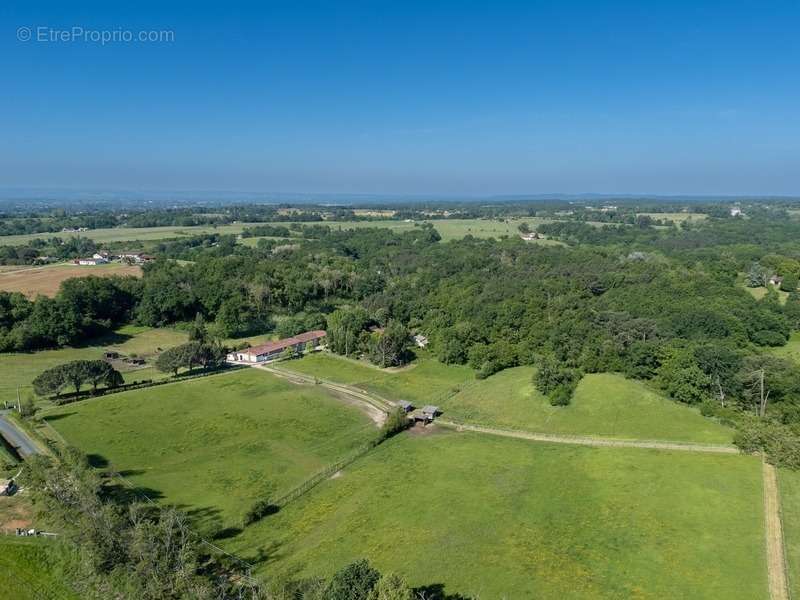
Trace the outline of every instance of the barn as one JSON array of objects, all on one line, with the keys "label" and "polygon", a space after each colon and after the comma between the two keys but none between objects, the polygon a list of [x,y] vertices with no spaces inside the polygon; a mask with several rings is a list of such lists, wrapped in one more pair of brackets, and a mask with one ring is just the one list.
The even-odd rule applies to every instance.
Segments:
[{"label": "barn", "polygon": [[285,349],[290,348],[297,352],[301,352],[315,348],[319,345],[327,333],[323,330],[315,330],[313,331],[305,332],[292,337],[270,342],[257,346],[240,350],[228,354],[227,359],[232,362],[260,363],[278,358]]}]

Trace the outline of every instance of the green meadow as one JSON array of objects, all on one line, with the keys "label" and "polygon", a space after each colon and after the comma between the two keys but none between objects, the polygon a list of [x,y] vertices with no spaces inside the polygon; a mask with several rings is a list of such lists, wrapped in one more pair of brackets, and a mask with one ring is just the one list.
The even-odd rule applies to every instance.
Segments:
[{"label": "green meadow", "polygon": [[332,396],[319,386],[292,384],[255,368],[243,370],[161,386],[120,393],[62,406],[46,413],[46,419],[66,441],[85,451],[98,466],[111,466],[149,496],[183,507],[210,527],[234,524],[255,500],[272,497],[286,491],[376,436],[376,425],[356,407]]},{"label": "green meadow", "polygon": [[760,461],[753,457],[545,444],[467,433],[444,432],[433,427],[422,434],[407,433],[395,437],[301,498],[226,542],[226,548],[256,563],[262,577],[328,575],[357,558],[368,557],[381,570],[401,573],[415,586],[443,586],[445,593],[480,598],[693,598],[754,600],[767,597]]},{"label": "green meadow", "polygon": [[553,407],[545,397],[536,390],[532,382],[534,369],[530,367],[518,367],[500,372],[484,380],[476,381],[459,392],[446,398],[441,404],[446,419],[555,434],[574,435],[588,435],[614,438],[660,440],[729,444],[733,438],[731,430],[699,414],[697,410],[669,400],[649,389],[643,384],[616,374],[588,374],[580,381],[570,405],[565,407]]},{"label": "green meadow", "polygon": [[467,367],[442,364],[423,351],[410,366],[396,370],[376,368],[365,363],[322,352],[308,355],[299,360],[281,363],[281,367],[335,382],[344,383],[379,395],[391,400],[408,400],[418,405],[437,404],[443,409],[443,418],[463,422],[565,435],[594,435],[602,437],[728,444],[732,439],[732,430],[700,415],[697,410],[669,400],[649,389],[643,384],[616,374],[593,374],[585,376],[579,384],[571,404],[566,407],[554,407],[533,387],[533,367],[519,367],[505,370],[484,380],[475,379],[473,371]]},{"label": "green meadow", "polygon": [[792,360],[795,362],[800,363],[800,332],[793,332],[790,337],[786,345],[779,347],[770,348],[770,352],[775,355],[784,358]]},{"label": "green meadow", "polygon": [[[31,381],[44,370],[74,360],[89,360],[100,359],[105,351],[116,351],[129,356],[135,355],[146,359],[158,352],[158,348],[165,349],[183,343],[188,338],[185,333],[171,329],[155,329],[130,325],[123,327],[107,337],[92,340],[83,347],[40,351],[28,353],[8,353],[0,354],[0,402],[16,402],[18,386],[22,396],[32,393]],[[137,368],[123,367],[119,364],[115,364],[121,371],[126,381],[164,378],[168,375],[159,372],[153,367]]]},{"label": "green meadow", "polygon": [[352,386],[378,395],[390,400],[406,400],[419,404],[434,404],[440,399],[459,390],[464,385],[474,380],[474,373],[469,367],[454,365],[446,365],[433,358],[426,351],[418,351],[417,359],[407,366],[396,369],[381,369],[366,362],[342,357],[326,352],[318,352],[306,355],[301,359],[280,363],[281,368]]},{"label": "green meadow", "polygon": [[10,537],[0,535],[0,595],[5,598],[16,600],[78,600],[80,596],[66,586],[58,542],[50,540]]},{"label": "green meadow", "polygon": [[790,590],[792,599],[800,597],[800,472],[782,469],[779,472],[779,486],[781,501],[782,521],[784,532],[785,550],[788,568],[788,577]]}]

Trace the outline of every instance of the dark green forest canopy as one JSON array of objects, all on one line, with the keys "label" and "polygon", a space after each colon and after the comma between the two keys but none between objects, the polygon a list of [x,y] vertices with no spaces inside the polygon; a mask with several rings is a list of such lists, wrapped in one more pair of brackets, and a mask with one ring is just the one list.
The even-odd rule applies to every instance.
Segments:
[{"label": "dark green forest canopy", "polygon": [[[545,246],[510,237],[442,242],[433,224],[419,225],[404,233],[369,227],[342,231],[319,224],[293,226],[298,236],[292,239],[262,239],[256,248],[237,244],[235,237],[211,234],[157,244],[158,261],[145,265],[143,278],[89,278],[67,282],[55,299],[26,300],[18,295],[0,293],[0,349],[8,351],[65,345],[130,320],[155,327],[193,321],[199,313],[226,337],[269,331],[277,323],[280,336],[341,322],[364,327],[341,352],[374,354],[382,328],[422,333],[430,339],[430,349],[442,362],[468,364],[482,377],[505,368],[547,360],[575,374],[615,370],[640,379],[652,379],[676,399],[696,404],[715,400],[729,407],[733,398],[748,411],[756,406],[745,374],[767,369],[773,412],[784,422],[794,422],[800,401],[795,378],[779,375],[796,370],[793,364],[767,354],[770,347],[784,345],[800,322],[800,299],[794,290],[779,302],[777,288],[752,295],[743,285],[744,274],[755,269],[764,276],[780,275],[794,282],[800,274],[800,223],[781,211],[763,211],[744,218],[714,218],[657,229],[645,223],[592,226],[577,220],[538,226],[544,234],[567,241],[567,246]],[[359,311],[357,318],[329,319],[336,311]],[[392,356],[400,356],[403,339],[399,336]],[[752,362],[769,358],[769,368]]]}]

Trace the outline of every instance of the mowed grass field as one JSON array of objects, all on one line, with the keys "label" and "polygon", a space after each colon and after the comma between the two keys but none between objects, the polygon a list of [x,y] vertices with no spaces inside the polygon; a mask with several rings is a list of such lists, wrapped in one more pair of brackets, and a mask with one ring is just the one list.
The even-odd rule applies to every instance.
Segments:
[{"label": "mowed grass field", "polygon": [[34,298],[38,295],[53,296],[57,293],[62,282],[71,278],[93,276],[108,277],[114,275],[128,275],[141,277],[142,273],[140,266],[113,263],[108,265],[85,266],[70,264],[60,264],[37,267],[30,267],[22,269],[0,272],[0,291],[13,292],[19,292],[30,298]]},{"label": "mowed grass field", "polygon": [[322,352],[308,355],[299,360],[280,363],[280,367],[336,382],[349,384],[392,400],[409,400],[419,406],[426,404],[438,405],[443,411],[443,418],[462,422],[565,435],[584,435],[617,438],[729,444],[732,439],[732,430],[700,415],[698,411],[664,398],[640,383],[615,374],[592,374],[583,378],[570,405],[566,407],[554,407],[532,386],[533,367],[521,367],[505,370],[484,380],[475,379],[474,372],[466,366],[444,365],[423,351],[411,366],[396,370],[375,368],[365,363]]},{"label": "mowed grass field", "polygon": [[556,434],[597,436],[615,438],[660,440],[727,444],[733,440],[731,430],[699,414],[697,410],[678,404],[650,390],[643,384],[616,374],[588,374],[580,381],[570,405],[565,407],[554,407],[533,385],[533,367],[519,367],[505,370],[486,379],[475,382],[441,402],[444,418],[467,422]]},{"label": "mowed grass field", "polygon": [[18,600],[79,600],[80,596],[65,585],[67,578],[63,573],[61,562],[58,557],[60,549],[56,541],[31,538],[21,538],[0,536],[0,593],[3,598]]},{"label": "mowed grass field", "polygon": [[256,499],[269,498],[286,491],[376,436],[376,425],[357,408],[328,394],[322,387],[294,385],[255,368],[107,396],[59,407],[45,415],[48,422],[68,441],[103,464],[107,461],[147,494],[181,506],[200,519],[202,527],[234,526]]},{"label": "mowed grass field", "polygon": [[760,461],[754,457],[544,444],[466,433],[442,432],[425,435],[402,433],[280,511],[226,542],[225,548],[257,563],[265,578],[289,573],[294,577],[329,574],[357,558],[368,557],[380,570],[400,572],[415,586],[443,585],[445,593],[480,598],[655,598],[761,599],[767,596]]},{"label": "mowed grass field", "polygon": [[426,351],[418,351],[418,357],[411,365],[398,369],[380,369],[368,363],[342,357],[326,352],[319,352],[308,354],[301,359],[279,363],[279,367],[339,383],[344,383],[391,400],[408,400],[420,406],[424,404],[435,404],[437,400],[457,391],[464,385],[474,380],[474,372],[466,366],[446,365],[433,358]]},{"label": "mowed grass field", "polygon": [[[171,329],[157,329],[134,326],[124,326],[108,337],[92,340],[87,346],[78,348],[66,348],[25,353],[0,353],[0,402],[16,402],[18,385],[23,395],[32,392],[31,383],[34,378],[46,369],[74,360],[89,360],[100,359],[107,350],[116,351],[129,356],[135,354],[140,357],[146,358],[156,353],[159,348],[164,349],[184,343],[187,339],[186,333]],[[168,376],[152,367],[134,369],[115,363],[114,367],[120,369],[126,381],[156,379]]]},{"label": "mowed grass field", "polygon": [[783,469],[779,469],[779,488],[781,500],[782,521],[784,532],[785,549],[788,566],[788,575],[791,598],[800,598],[800,472]]}]

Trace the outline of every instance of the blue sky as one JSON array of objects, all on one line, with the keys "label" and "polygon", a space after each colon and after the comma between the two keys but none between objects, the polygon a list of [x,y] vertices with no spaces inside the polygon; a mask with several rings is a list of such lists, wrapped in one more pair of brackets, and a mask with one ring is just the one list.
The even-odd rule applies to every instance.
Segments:
[{"label": "blue sky", "polygon": [[[0,3],[0,186],[402,194],[477,195],[564,192],[691,194],[800,194],[800,6],[797,2],[431,2],[279,2],[211,4],[14,2]],[[89,31],[173,31],[173,42],[37,41],[37,37],[76,27]],[[19,41],[20,27],[30,28],[32,40]]]}]

